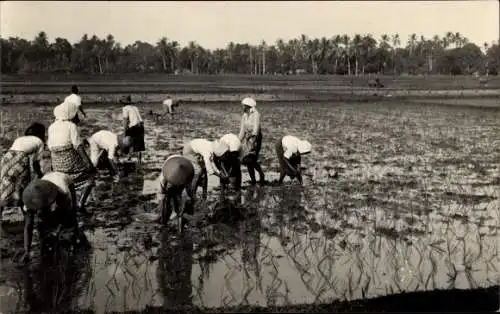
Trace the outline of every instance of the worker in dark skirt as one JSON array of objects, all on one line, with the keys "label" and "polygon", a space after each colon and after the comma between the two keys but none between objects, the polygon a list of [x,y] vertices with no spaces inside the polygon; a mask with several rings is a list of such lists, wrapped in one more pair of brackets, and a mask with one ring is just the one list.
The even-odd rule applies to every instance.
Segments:
[{"label": "worker in dark skirt", "polygon": [[178,231],[182,232],[185,223],[184,214],[193,215],[194,211],[195,194],[193,192],[195,189],[193,182],[195,176],[195,172],[202,172],[196,161],[181,155],[171,155],[164,163],[162,167],[162,171],[159,178],[160,190],[161,222],[164,226],[167,224],[173,211],[176,212],[178,220]]},{"label": "worker in dark skirt", "polygon": [[282,184],[285,177],[288,176],[292,179],[297,178],[300,184],[303,183],[302,179],[301,170],[301,156],[307,154],[311,152],[312,147],[311,143],[305,140],[302,140],[294,136],[286,135],[281,138],[275,145],[277,156],[280,166],[280,173],[279,184]]},{"label": "worker in dark skirt", "polygon": [[262,143],[262,135],[260,121],[260,114],[256,108],[256,102],[253,98],[247,97],[242,100],[242,104],[244,108],[244,112],[242,117],[239,136],[242,146],[242,156],[241,163],[247,166],[252,185],[256,184],[255,171],[259,172],[260,183],[265,183],[265,178],[264,173],[258,161],[258,159]]},{"label": "worker in dark skirt", "polygon": [[[0,218],[5,206],[14,205],[18,205],[22,209],[22,201],[21,197],[24,189],[35,176],[41,177],[43,176],[40,163],[42,161],[46,138],[45,134],[46,130],[45,125],[38,123],[32,123],[26,130],[23,136],[17,138],[2,158],[0,164],[1,164],[0,175]],[[32,167],[34,173],[30,172]]]},{"label": "worker in dark skirt", "polygon": [[88,199],[95,185],[96,170],[93,166],[91,161],[84,148],[83,142],[80,136],[79,131],[75,123],[71,121],[73,112],[66,107],[61,105],[54,108],[54,113],[56,120],[48,127],[47,132],[48,136],[47,141],[47,145],[51,153],[51,159],[52,171],[61,172],[70,175],[77,189],[82,191],[79,203],[79,210],[82,214],[89,215],[85,207]]},{"label": "worker in dark skirt", "polygon": [[227,148],[227,152],[224,152],[223,156],[216,158],[216,166],[222,168],[226,171],[229,178],[229,183],[230,187],[234,190],[240,190],[241,186],[242,175],[241,170],[241,142],[236,134],[228,133],[220,138],[220,142],[225,144]]},{"label": "worker in dark skirt", "polygon": [[144,123],[138,108],[136,106],[132,105],[131,96],[126,97],[121,99],[120,102],[125,105],[122,109],[123,122],[124,132],[125,136],[129,136],[133,139],[132,147],[132,151],[124,152],[129,154],[129,161],[131,157],[131,153],[137,153],[137,158],[139,166],[142,162],[142,152],[146,151],[145,144],[145,134]]},{"label": "worker in dark skirt", "polygon": [[71,229],[73,234],[72,238],[74,242],[86,248],[90,247],[85,235],[79,231],[77,220],[77,203],[75,186],[70,175],[60,172],[51,172],[46,174],[40,179],[36,179],[30,182],[22,194],[24,219],[25,223],[24,234],[24,254],[21,261],[26,262],[30,257],[35,217],[35,214],[38,218],[38,223],[37,227],[42,251],[46,249],[46,240],[52,236],[58,236],[59,232],[64,229]]}]

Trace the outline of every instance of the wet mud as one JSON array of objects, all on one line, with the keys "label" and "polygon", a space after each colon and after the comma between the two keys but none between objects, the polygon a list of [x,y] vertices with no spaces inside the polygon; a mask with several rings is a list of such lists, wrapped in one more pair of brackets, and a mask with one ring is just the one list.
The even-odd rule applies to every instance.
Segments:
[{"label": "wet mud", "polygon": [[[432,298],[466,300],[456,289],[465,289],[478,300],[481,289],[498,285],[500,259],[498,255],[500,151],[493,143],[499,133],[500,111],[468,108],[424,107],[413,104],[376,103],[372,104],[318,103],[305,106],[282,103],[259,105],[264,137],[260,160],[268,182],[263,186],[251,186],[244,166],[242,191],[221,199],[217,178],[209,177],[209,199],[196,203],[196,212],[183,237],[178,236],[172,218],[170,227],[162,228],[158,223],[157,179],[161,165],[168,155],[181,152],[184,141],[201,137],[210,139],[239,130],[240,105],[216,104],[185,104],[171,117],[153,119],[144,113],[159,108],[149,104],[141,107],[145,119],[147,152],[143,155],[143,165],[126,164],[127,177],[115,184],[106,171],[102,171],[87,207],[94,215],[79,221],[93,249],[82,252],[60,251],[57,261],[46,261],[36,255],[26,268],[16,262],[22,243],[22,216],[16,208],[5,211],[2,223],[0,289],[3,313],[33,309],[88,310],[97,313],[117,311],[162,311],[174,308],[211,309],[219,311],[248,310],[253,307],[304,312],[312,309],[308,304],[329,304],[334,300],[356,302],[336,304],[337,309],[384,310],[381,303],[402,304],[398,309],[415,309],[420,304],[435,304]],[[279,174],[273,144],[285,132],[309,139],[314,145],[313,153],[303,159],[304,187],[287,180],[282,187],[276,184]],[[51,108],[37,107],[36,114],[26,106],[2,108],[2,153],[16,136],[34,119],[49,125]],[[119,106],[87,108],[88,120],[82,124],[82,134],[89,135],[101,129],[119,131],[121,122],[110,119]],[[478,301],[476,305],[492,304]],[[397,294],[413,293],[406,297]]]}]

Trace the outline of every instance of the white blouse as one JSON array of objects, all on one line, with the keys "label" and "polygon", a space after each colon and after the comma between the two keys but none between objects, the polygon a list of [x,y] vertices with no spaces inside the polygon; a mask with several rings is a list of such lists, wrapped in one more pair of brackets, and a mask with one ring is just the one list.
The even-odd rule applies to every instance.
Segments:
[{"label": "white blouse", "polygon": [[299,153],[299,144],[301,141],[300,139],[294,136],[288,135],[287,135],[282,138],[282,144],[284,152],[284,157],[288,159],[292,157],[293,154],[295,154]]},{"label": "white blouse", "polygon": [[221,137],[220,141],[226,143],[229,147],[229,151],[232,152],[239,151],[241,147],[241,142],[238,137],[235,134],[229,133]]},{"label": "white blouse", "polygon": [[187,154],[200,154],[203,158],[207,172],[207,174],[215,174],[215,167],[213,164],[213,155],[212,142],[205,139],[195,139],[186,144],[184,151]]},{"label": "white blouse", "polygon": [[114,133],[110,131],[105,130],[101,130],[93,134],[88,140],[90,147],[90,158],[95,167],[96,166],[100,155],[104,150],[107,151],[109,159],[114,159],[118,145],[118,136]]},{"label": "white blouse", "polygon": [[137,107],[132,105],[127,105],[122,108],[122,113],[123,119],[128,119],[129,122],[128,125],[129,128],[134,126],[138,124],[143,121],[141,117],[140,113]]},{"label": "white blouse", "polygon": [[48,137],[47,144],[50,150],[51,148],[65,146],[71,144],[76,150],[81,143],[81,139],[77,127],[73,122],[57,120],[51,124],[48,129]]},{"label": "white blouse", "polygon": [[35,136],[21,136],[15,140],[9,150],[17,151],[21,151],[29,155],[33,156],[33,160],[38,160],[39,162],[42,158],[44,149],[44,145],[43,141],[39,138]]},{"label": "white blouse", "polygon": [[260,115],[258,111],[254,108],[252,109],[251,109],[249,113],[244,113],[242,117],[240,131],[238,138],[242,141],[246,133],[250,133],[250,134],[255,136],[259,133],[260,129]]}]

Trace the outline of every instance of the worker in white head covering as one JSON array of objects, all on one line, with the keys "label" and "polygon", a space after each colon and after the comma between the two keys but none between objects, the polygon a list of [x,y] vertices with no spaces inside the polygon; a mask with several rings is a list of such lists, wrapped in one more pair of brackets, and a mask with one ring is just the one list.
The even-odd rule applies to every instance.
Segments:
[{"label": "worker in white head covering", "polygon": [[95,169],[83,146],[79,131],[76,125],[73,121],[74,116],[69,105],[67,106],[63,103],[54,109],[55,120],[47,129],[48,136],[47,145],[51,153],[51,163],[53,171],[65,173],[71,176],[78,190],[83,190],[79,204],[79,208],[82,213],[86,213],[85,205],[91,191],[95,185]]},{"label": "worker in white head covering", "polygon": [[215,163],[216,159],[224,154],[228,149],[228,147],[221,144],[215,143],[206,139],[198,138],[199,139],[194,139],[188,142],[184,145],[182,155],[192,161],[195,165],[195,172],[193,182],[193,193],[196,193],[196,189],[201,185],[203,192],[203,198],[206,199],[208,191],[208,175],[214,175],[218,177],[224,182],[227,178],[227,174],[220,169]]},{"label": "worker in white head covering", "polygon": [[297,178],[300,184],[302,184],[301,165],[301,156],[305,155],[310,153],[312,149],[311,143],[305,140],[302,140],[297,137],[290,135],[283,136],[277,143],[275,147],[279,163],[280,163],[280,174],[279,183],[281,184],[286,176],[288,176],[292,179]]},{"label": "worker in white head covering", "polygon": [[260,123],[260,115],[256,108],[256,102],[253,98],[247,97],[240,102],[242,103],[244,112],[242,117],[239,135],[238,137],[242,145],[242,161],[241,163],[247,166],[252,185],[256,183],[255,172],[256,170],[259,174],[261,184],[265,182],[265,177],[258,160],[259,155],[262,143],[262,135]]},{"label": "worker in white head covering", "polygon": [[63,102],[64,103],[62,103],[55,107],[53,113],[56,120],[65,121],[67,121],[71,119],[70,115],[70,111],[68,106]]}]

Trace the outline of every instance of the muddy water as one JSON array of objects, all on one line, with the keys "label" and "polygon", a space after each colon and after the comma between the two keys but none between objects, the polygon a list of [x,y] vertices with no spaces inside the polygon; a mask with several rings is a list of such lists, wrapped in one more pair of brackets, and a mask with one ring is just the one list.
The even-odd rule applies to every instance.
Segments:
[{"label": "muddy water", "polygon": [[[285,132],[315,136],[315,151],[304,160],[305,170],[304,188],[289,184],[279,187],[272,183],[252,188],[246,183],[235,204],[224,204],[218,199],[217,178],[209,178],[210,198],[196,206],[199,214],[183,238],[178,238],[171,228],[162,232],[156,223],[143,220],[158,213],[156,199],[158,170],[167,155],[181,151],[183,141],[196,137],[212,138],[229,130],[236,132],[238,115],[234,110],[225,108],[186,107],[181,118],[166,121],[162,124],[147,120],[147,142],[150,149],[144,157],[144,169],[133,169],[121,183],[111,183],[104,172],[88,204],[95,213],[91,220],[82,222],[93,249],[75,256],[60,258],[57,263],[41,263],[36,256],[28,269],[19,268],[9,259],[2,259],[0,278],[0,295],[3,314],[29,307],[63,310],[73,308],[93,310],[97,313],[183,304],[214,307],[244,304],[270,305],[276,304],[324,302],[334,299],[355,299],[406,291],[458,288],[468,289],[498,284],[499,272],[498,240],[500,196],[494,179],[500,169],[496,149],[487,143],[498,114],[469,111],[468,116],[451,110],[440,116],[435,111],[421,112],[414,108],[388,111],[378,107],[355,109],[346,106],[337,108],[286,108],[278,106],[262,108],[270,121],[261,159],[269,182],[277,179],[271,148],[272,138]],[[244,217],[235,222],[212,222],[207,215],[224,209]],[[298,126],[280,126],[280,118],[285,111]],[[461,135],[456,136],[447,119],[461,122]],[[312,122],[293,120],[299,114],[318,117]],[[89,109],[90,116],[104,113],[98,109]],[[389,127],[381,122],[390,120],[395,124]],[[201,121],[198,128],[193,127],[195,121]],[[249,177],[244,169],[244,183]],[[466,157],[476,153],[474,160]],[[221,126],[222,117],[228,120]],[[330,161],[335,154],[335,165]],[[87,127],[86,132],[97,129]]]},{"label": "muddy water", "polygon": [[[394,218],[383,208],[360,208],[341,218],[333,216],[328,204],[321,210],[319,200],[309,197],[322,191],[312,188],[268,187],[246,188],[239,202],[241,207],[256,214],[235,225],[231,223],[210,225],[190,229],[183,240],[170,232],[162,233],[154,223],[132,222],[124,229],[120,226],[85,231],[93,246],[91,253],[78,255],[75,260],[85,264],[80,267],[74,284],[53,292],[53,298],[64,295],[71,300],[65,304],[98,312],[142,309],[146,306],[170,306],[185,304],[213,307],[247,304],[261,305],[322,302],[340,298],[355,299],[406,291],[458,288],[466,289],[495,284],[498,279],[498,220],[494,208],[486,206],[483,216],[489,217],[480,224],[433,212],[429,214],[429,225],[415,223],[411,229],[406,218]],[[22,296],[29,290],[22,272],[10,265],[3,264],[3,274],[10,274],[2,287],[4,313],[9,312],[22,304]],[[68,269],[60,270],[59,278],[67,276]]]}]

